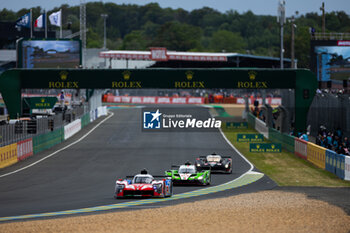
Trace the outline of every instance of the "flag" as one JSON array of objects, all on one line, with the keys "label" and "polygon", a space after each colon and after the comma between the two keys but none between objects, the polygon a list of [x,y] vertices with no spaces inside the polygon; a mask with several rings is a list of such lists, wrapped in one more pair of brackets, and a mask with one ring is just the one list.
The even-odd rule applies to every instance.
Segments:
[{"label": "flag", "polygon": [[53,25],[60,27],[61,25],[61,9],[60,11],[52,13],[49,17],[50,23]]},{"label": "flag", "polygon": [[16,26],[21,27],[31,28],[31,26],[30,13],[28,13],[18,19],[16,22]]},{"label": "flag", "polygon": [[45,20],[46,16],[45,18],[45,13],[41,15],[35,20],[34,25],[34,27],[39,28],[45,28],[45,24],[46,24]]}]

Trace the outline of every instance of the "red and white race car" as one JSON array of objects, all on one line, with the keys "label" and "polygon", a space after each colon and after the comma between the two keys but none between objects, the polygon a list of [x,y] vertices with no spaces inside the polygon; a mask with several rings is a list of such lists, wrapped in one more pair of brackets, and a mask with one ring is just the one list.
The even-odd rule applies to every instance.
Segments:
[{"label": "red and white race car", "polygon": [[172,196],[173,192],[173,185],[172,181],[170,177],[162,176],[153,176],[148,174],[146,170],[142,170],[141,173],[134,176],[127,176],[126,179],[118,179],[116,182],[114,198],[135,197],[168,197]]}]

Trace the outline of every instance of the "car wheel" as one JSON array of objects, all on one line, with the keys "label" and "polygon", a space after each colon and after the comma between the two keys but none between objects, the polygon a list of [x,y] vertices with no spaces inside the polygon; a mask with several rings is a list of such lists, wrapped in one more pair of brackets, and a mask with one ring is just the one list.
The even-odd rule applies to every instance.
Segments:
[{"label": "car wheel", "polygon": [[173,195],[173,184],[171,181],[170,188],[170,194],[167,196],[170,197]]},{"label": "car wheel", "polygon": [[207,180],[207,185],[210,185],[211,181],[211,176],[210,174]]}]

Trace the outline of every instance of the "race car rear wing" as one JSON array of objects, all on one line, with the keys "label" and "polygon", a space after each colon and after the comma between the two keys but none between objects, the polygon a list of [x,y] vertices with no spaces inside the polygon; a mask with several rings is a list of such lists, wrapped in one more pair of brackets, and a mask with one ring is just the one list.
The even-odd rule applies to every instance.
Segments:
[{"label": "race car rear wing", "polygon": [[[160,179],[169,178],[169,176],[159,175],[152,175],[152,177],[156,179]],[[125,180],[126,179],[132,179],[135,177],[133,176],[126,176]]]}]

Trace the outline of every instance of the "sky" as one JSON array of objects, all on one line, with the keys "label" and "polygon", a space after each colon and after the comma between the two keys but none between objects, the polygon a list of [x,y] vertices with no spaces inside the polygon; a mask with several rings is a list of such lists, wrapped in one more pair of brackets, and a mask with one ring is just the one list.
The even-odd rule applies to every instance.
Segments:
[{"label": "sky", "polygon": [[[277,10],[278,0],[152,0],[93,0],[95,1],[85,0],[87,2],[94,2],[98,1],[106,3],[111,2],[118,4],[133,4],[144,5],[151,2],[157,2],[161,7],[182,8],[189,11],[207,6],[213,8],[222,12],[226,12],[228,10],[235,10],[241,13],[251,10],[254,14],[261,15],[277,15]],[[326,12],[335,11],[344,11],[350,16],[350,0],[286,0],[286,16],[289,17],[299,10],[299,14],[303,14],[311,12],[316,12],[321,14],[320,8],[323,1],[325,4]],[[4,0],[0,0],[0,9],[6,8],[15,11],[17,11],[23,8],[29,8],[39,6],[46,10],[50,10],[63,4],[67,4],[71,6],[79,5],[81,0]]]}]

